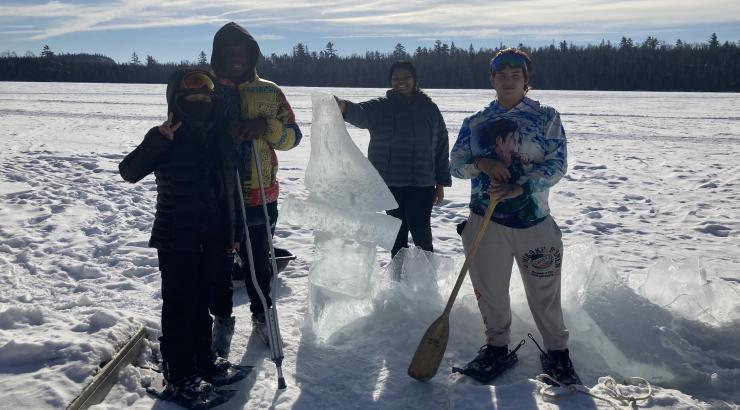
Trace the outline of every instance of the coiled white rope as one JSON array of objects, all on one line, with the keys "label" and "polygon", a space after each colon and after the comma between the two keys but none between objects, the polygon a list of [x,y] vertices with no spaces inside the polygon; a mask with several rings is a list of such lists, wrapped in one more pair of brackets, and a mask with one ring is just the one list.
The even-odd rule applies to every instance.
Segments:
[{"label": "coiled white rope", "polygon": [[[646,379],[637,377],[631,377],[624,379],[622,384],[636,386],[646,390],[646,394],[638,396],[626,394],[620,390],[619,385],[612,376],[600,377],[597,386],[607,391],[611,397],[601,396],[592,392],[587,386],[581,385],[566,385],[546,374],[541,374],[535,378],[544,384],[538,388],[538,393],[546,400],[553,401],[569,395],[576,394],[579,392],[608,403],[614,408],[620,410],[625,408],[636,409],[640,402],[649,400],[653,395],[652,386]],[[563,391],[556,391],[555,386],[565,390]]]}]

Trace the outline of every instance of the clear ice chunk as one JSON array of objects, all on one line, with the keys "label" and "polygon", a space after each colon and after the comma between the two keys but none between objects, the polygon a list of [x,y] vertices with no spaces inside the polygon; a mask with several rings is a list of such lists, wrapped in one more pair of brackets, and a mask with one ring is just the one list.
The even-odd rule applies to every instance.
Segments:
[{"label": "clear ice chunk", "polygon": [[335,207],[374,212],[395,209],[398,205],[390,191],[377,171],[352,140],[347,131],[344,120],[333,96],[327,94],[319,93],[312,95],[312,122],[310,138],[311,148],[309,162],[306,168],[305,185],[312,195],[312,199],[330,204]]},{"label": "clear ice chunk", "polygon": [[[376,254],[376,247],[364,245],[357,242],[332,237],[321,232],[315,236],[316,254],[315,261],[309,272],[309,279],[312,284],[321,286],[330,289],[334,292],[357,298],[370,296],[370,279],[374,269]],[[340,257],[332,257],[336,254]]]},{"label": "clear ice chunk", "polygon": [[392,248],[401,223],[399,219],[384,214],[376,213],[362,212],[352,209],[331,206],[324,202],[317,202],[312,198],[306,199],[294,194],[290,194],[283,200],[280,212],[281,219],[287,223],[309,229],[326,232],[337,237],[354,240],[363,243],[376,245],[388,250]]}]

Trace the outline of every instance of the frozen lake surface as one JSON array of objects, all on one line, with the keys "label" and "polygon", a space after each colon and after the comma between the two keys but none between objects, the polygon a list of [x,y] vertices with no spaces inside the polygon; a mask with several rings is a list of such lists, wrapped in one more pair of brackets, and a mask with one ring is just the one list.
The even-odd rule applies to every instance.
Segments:
[{"label": "frozen lake surface", "polygon": [[[602,375],[645,377],[658,387],[649,408],[727,408],[740,402],[740,170],[740,94],[623,92],[534,91],[529,95],[560,111],[569,141],[569,174],[551,190],[550,207],[564,234],[564,304],[575,366],[586,385],[595,386]],[[129,185],[118,176],[117,163],[140,142],[147,130],[167,118],[163,85],[40,83],[0,83],[0,404],[20,408],[57,408],[66,406],[90,380],[91,375],[141,323],[158,332],[160,299],[156,252],[146,247],[154,209],[154,177]],[[538,352],[530,342],[519,351],[520,363],[489,387],[449,373],[449,367],[469,361],[483,342],[483,328],[469,284],[464,287],[451,317],[451,339],[437,377],[421,385],[406,376],[406,367],[422,333],[442,309],[449,290],[424,302],[391,290],[375,300],[371,313],[326,345],[304,328],[308,271],[313,259],[313,232],[279,222],[275,242],[299,256],[281,275],[278,305],[286,358],[283,366],[289,388],[275,392],[275,368],[266,349],[251,337],[245,290],[235,292],[237,328],[230,360],[257,367],[239,387],[241,392],[223,408],[528,408],[612,408],[605,402],[579,395],[548,404],[537,392]],[[321,90],[356,102],[383,95],[382,89],[284,87],[306,139],[293,150],[279,153],[281,194],[305,192],[303,181],[310,150],[311,94]],[[454,225],[466,218],[469,181],[455,180],[443,204],[432,213],[435,251],[460,263],[464,251]],[[491,90],[426,90],[443,112],[453,145],[463,118],[482,108],[494,97]],[[102,408],[150,408],[155,404],[138,385],[147,375],[130,366]],[[512,281],[513,341],[536,332],[515,270]],[[349,132],[364,153],[368,144],[367,132],[349,126]],[[378,251],[381,266],[389,262],[388,252]]]}]

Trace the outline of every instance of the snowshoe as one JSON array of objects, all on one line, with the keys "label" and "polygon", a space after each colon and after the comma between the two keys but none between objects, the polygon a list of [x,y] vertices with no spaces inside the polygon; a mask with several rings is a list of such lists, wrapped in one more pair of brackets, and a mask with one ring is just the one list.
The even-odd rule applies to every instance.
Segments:
[{"label": "snowshoe", "polygon": [[229,356],[231,340],[234,333],[235,325],[235,317],[225,318],[215,316],[214,318],[212,332],[212,352],[217,356],[225,359]]},{"label": "snowshoe", "polygon": [[159,399],[172,402],[188,409],[209,409],[224,403],[231,399],[235,394],[237,390],[226,390],[218,389],[209,383],[203,381],[200,377],[194,376],[172,383],[168,383],[162,391],[160,391],[152,387],[146,387],[147,393]]},{"label": "snowshoe", "polygon": [[228,360],[218,357],[215,361],[205,366],[198,369],[198,373],[202,378],[204,380],[214,386],[222,386],[234,383],[247,377],[253,367],[232,364]]},{"label": "snowshoe", "polygon": [[[542,372],[546,374],[564,385],[583,384],[575,371],[571,360],[569,356],[569,349],[564,350],[550,350],[546,353],[542,353],[540,356],[542,367]],[[552,385],[557,385],[546,379],[545,382]]]},{"label": "snowshoe", "polygon": [[518,362],[518,358],[515,352],[524,344],[523,340],[514,350],[509,351],[507,346],[492,346],[487,344],[481,347],[476,357],[463,368],[453,367],[453,371],[470,377],[482,383],[489,383],[508,369],[512,367]]}]

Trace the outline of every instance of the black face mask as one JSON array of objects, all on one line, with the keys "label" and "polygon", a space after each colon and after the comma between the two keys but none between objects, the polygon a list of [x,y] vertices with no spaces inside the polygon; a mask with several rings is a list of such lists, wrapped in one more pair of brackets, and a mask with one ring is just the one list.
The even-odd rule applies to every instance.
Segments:
[{"label": "black face mask", "polygon": [[202,101],[188,101],[183,98],[179,103],[179,107],[188,118],[202,124],[210,122],[213,114],[213,106],[212,102]]}]

